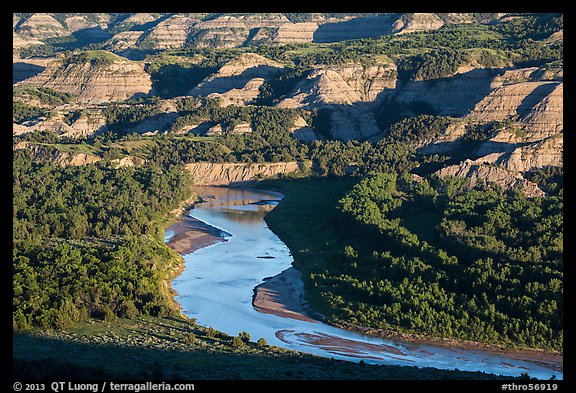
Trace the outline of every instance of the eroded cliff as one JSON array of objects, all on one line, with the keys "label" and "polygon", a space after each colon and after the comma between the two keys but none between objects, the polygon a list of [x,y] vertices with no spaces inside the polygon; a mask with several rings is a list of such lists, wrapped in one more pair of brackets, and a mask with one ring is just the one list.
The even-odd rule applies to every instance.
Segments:
[{"label": "eroded cliff", "polygon": [[[171,48],[182,48],[191,44],[196,47],[215,47],[226,48],[267,43],[323,43],[439,29],[446,24],[467,23],[480,20],[475,14],[468,13],[448,14],[421,13],[325,14],[311,14],[303,20],[290,20],[286,14],[278,13],[226,14],[194,13],[138,13],[116,16],[104,13],[72,14],[35,13],[31,14],[13,14],[13,30],[14,40],[20,48],[40,44],[51,38],[68,39],[78,33],[86,40],[103,43],[106,48],[120,51],[128,49],[146,49],[159,50]],[[496,15],[490,20],[498,20]]]},{"label": "eroded cliff", "polygon": [[282,64],[253,53],[247,53],[239,56],[228,62],[216,72],[205,79],[198,86],[191,90],[188,94],[194,96],[217,97],[221,98],[221,105],[226,106],[231,104],[240,105],[245,105],[257,97],[260,92],[260,88],[264,82],[270,79],[284,68]]},{"label": "eroded cliff", "polygon": [[217,163],[201,162],[186,164],[186,168],[192,175],[196,185],[243,185],[265,177],[271,177],[279,174],[296,172],[301,169],[303,164],[298,162],[291,162],[265,163],[255,163],[251,164],[239,163]]},{"label": "eroded cliff", "polygon": [[[152,82],[149,74],[145,72],[143,63],[132,61],[105,51],[97,51],[98,57],[90,58],[92,52],[88,52],[86,60],[80,60],[68,61],[64,56],[49,63],[45,69],[37,75],[19,82],[15,85],[23,84],[42,87],[47,87],[59,92],[74,94],[78,102],[91,103],[98,103],[120,101],[130,98],[143,97],[148,95],[152,89]],[[101,61],[97,59],[106,59]]]}]

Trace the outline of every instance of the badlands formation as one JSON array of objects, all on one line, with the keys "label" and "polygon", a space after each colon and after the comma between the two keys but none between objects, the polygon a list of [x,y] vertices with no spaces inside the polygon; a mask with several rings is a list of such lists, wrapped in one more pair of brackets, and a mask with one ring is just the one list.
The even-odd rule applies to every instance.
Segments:
[{"label": "badlands formation", "polygon": [[[469,130],[479,125],[496,124],[482,142],[475,145],[466,161],[438,170],[438,176],[453,175],[465,177],[473,184],[478,181],[493,181],[507,188],[521,185],[532,195],[541,195],[541,191],[521,175],[525,172],[548,166],[563,166],[563,67],[482,68],[477,64],[468,64],[449,76],[431,80],[404,80],[399,78],[396,63],[390,59],[382,58],[370,65],[352,61],[340,64],[315,64],[304,71],[281,96],[274,97],[271,105],[281,108],[300,108],[306,110],[327,110],[330,125],[328,132],[321,134],[298,115],[290,131],[295,138],[308,142],[316,139],[363,140],[377,141],[387,133],[381,119],[399,112],[410,116],[415,106],[426,106],[432,114],[455,118],[453,122],[437,136],[417,148],[425,154],[442,154],[469,147],[466,137]],[[115,22],[106,14],[77,15],[58,19],[50,14],[36,14],[26,17],[13,16],[14,57],[13,85],[44,87],[75,96],[75,103],[54,106],[50,117],[13,125],[14,135],[45,129],[70,137],[84,137],[105,131],[107,126],[103,110],[107,104],[155,94],[153,77],[147,71],[147,60],[131,60],[120,55],[128,50],[182,48],[192,44],[199,48],[216,46],[230,48],[249,44],[335,42],[346,39],[434,30],[451,23],[473,23],[476,19],[470,14],[397,14],[336,18],[310,14],[306,20],[291,20],[284,14],[237,14],[210,16],[203,14],[159,14],[139,13]],[[186,96],[219,98],[221,106],[244,106],[257,104],[262,87],[290,69],[289,65],[246,50],[221,65],[187,92]],[[18,49],[77,32],[103,39],[104,46],[116,53],[100,50],[93,53],[108,60],[100,63],[89,58],[71,62],[63,54],[49,59],[23,59],[16,53]],[[158,99],[156,116],[141,121],[128,131],[143,134],[164,133],[179,116],[172,99]],[[200,135],[222,135],[222,125],[204,121],[175,131]],[[235,181],[223,166],[217,169],[199,166],[193,170],[201,178],[205,176]],[[242,122],[229,131],[240,134],[254,132],[250,123]],[[564,39],[561,31],[548,38],[551,43]],[[17,94],[14,101],[27,100]],[[244,179],[252,175],[237,175]]]},{"label": "badlands formation", "polygon": [[[68,37],[79,31],[91,37],[105,38],[109,50],[182,48],[191,42],[198,47],[218,46],[224,48],[237,47],[248,44],[255,45],[265,43],[290,43],[335,42],[350,39],[367,38],[396,33],[401,34],[417,31],[436,30],[446,23],[436,14],[376,14],[357,17],[351,16],[325,16],[321,14],[310,14],[304,19],[291,20],[283,13],[227,14],[188,13],[166,14],[135,13],[117,22],[110,14],[100,13],[63,16],[57,19],[55,14],[37,13],[29,16],[13,16],[13,24],[15,45],[24,46],[40,43],[47,38],[59,38]],[[443,16],[447,21],[453,23],[469,23],[477,20],[468,14],[449,14]]]},{"label": "badlands formation", "polygon": [[150,75],[145,72],[143,63],[129,60],[105,51],[105,54],[113,58],[109,63],[97,64],[90,60],[68,63],[65,58],[57,58],[50,62],[41,73],[19,82],[15,85],[30,85],[50,88],[59,92],[72,94],[76,96],[78,102],[92,104],[121,101],[131,98],[144,97],[151,93],[152,87]]}]

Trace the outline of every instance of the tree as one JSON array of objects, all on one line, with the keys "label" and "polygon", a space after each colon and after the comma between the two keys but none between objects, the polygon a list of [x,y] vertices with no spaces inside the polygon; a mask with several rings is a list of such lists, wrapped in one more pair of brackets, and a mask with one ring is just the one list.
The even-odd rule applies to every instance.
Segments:
[{"label": "tree", "polygon": [[235,348],[240,348],[244,347],[245,343],[241,336],[235,336],[230,340],[229,345]]},{"label": "tree", "polygon": [[257,346],[260,348],[267,347],[268,345],[267,341],[263,338],[259,338],[257,342]]},{"label": "tree", "polygon": [[246,344],[250,342],[250,334],[245,331],[241,331],[243,332],[239,333],[239,337],[243,340],[242,341],[246,343]]}]

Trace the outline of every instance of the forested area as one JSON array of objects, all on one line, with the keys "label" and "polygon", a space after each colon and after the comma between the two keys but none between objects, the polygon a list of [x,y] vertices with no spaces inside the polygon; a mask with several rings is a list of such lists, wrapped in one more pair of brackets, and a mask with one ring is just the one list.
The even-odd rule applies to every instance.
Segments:
[{"label": "forested area", "polygon": [[162,171],[150,168],[111,168],[93,165],[58,168],[47,162],[33,164],[29,151],[15,151],[13,163],[13,324],[16,331],[33,327],[58,328],[69,327],[76,321],[89,316],[108,320],[117,317],[132,317],[139,314],[152,315],[168,315],[171,311],[171,300],[163,281],[179,263],[178,257],[165,247],[159,233],[159,220],[190,194],[191,177],[179,167],[175,166]]},{"label": "forested area", "polygon": [[402,58],[398,62],[398,75],[399,79],[408,80],[424,80],[435,79],[453,75],[461,65],[470,60],[469,56],[467,56],[465,52],[442,49],[444,50],[433,50],[430,52]]},{"label": "forested area", "polygon": [[393,174],[379,173],[366,176],[339,201],[341,231],[349,242],[342,251],[340,261],[324,266],[326,271],[310,276],[323,300],[329,304],[337,319],[371,327],[398,329],[422,334],[494,343],[552,349],[562,349],[563,283],[563,205],[561,197],[527,198],[520,192],[506,192],[496,188],[465,188],[460,180],[451,178],[409,182]]},{"label": "forested area", "polygon": [[[439,165],[451,160],[467,158],[477,145],[488,138],[492,130],[501,125],[498,121],[481,125],[468,124],[465,136],[466,147],[447,155],[424,155],[418,153],[417,147],[431,141],[446,130],[446,126],[461,120],[447,116],[438,116],[425,114],[404,118],[385,127],[382,138],[374,142],[352,140],[345,142],[337,140],[321,139],[305,143],[294,138],[290,132],[297,116],[302,116],[310,125],[330,121],[322,111],[284,108],[249,106],[243,107],[232,105],[221,107],[212,99],[203,100],[190,97],[177,102],[179,116],[170,127],[170,132],[151,137],[125,132],[126,127],[132,127],[152,113],[157,113],[152,99],[134,106],[110,105],[105,109],[109,131],[84,141],[91,146],[100,147],[102,158],[119,158],[112,151],[121,154],[119,148],[107,148],[106,145],[131,141],[146,141],[144,146],[130,153],[145,159],[148,165],[154,165],[160,168],[169,166],[203,161],[212,162],[236,162],[253,163],[309,160],[313,161],[313,173],[322,176],[339,176],[353,173],[359,175],[374,171],[411,171],[423,175],[433,172]],[[209,137],[199,137],[192,134],[176,135],[177,131],[201,123],[222,124],[222,134]],[[59,138],[52,132],[37,132],[19,135],[16,140],[55,144]],[[234,132],[234,127],[241,123],[249,124],[253,132],[239,134]],[[545,178],[536,175],[536,180]]]},{"label": "forested area", "polygon": [[[416,146],[443,131],[455,119],[440,116],[424,115],[404,119],[390,126],[381,140],[374,142],[352,140],[345,142],[337,140],[317,140],[307,143],[295,139],[290,132],[298,115],[312,123],[326,121],[325,115],[317,112],[297,109],[252,106],[240,107],[233,105],[221,108],[210,100],[198,106],[196,99],[178,101],[180,115],[171,127],[175,131],[184,127],[204,122],[223,125],[223,134],[210,137],[198,137],[191,134],[179,135],[171,132],[151,137],[123,132],[124,127],[133,126],[140,120],[155,112],[153,103],[142,103],[133,107],[117,105],[110,105],[105,111],[109,124],[109,131],[82,141],[101,153],[95,153],[105,158],[117,158],[118,154],[123,154],[120,149],[109,145],[138,141],[147,142],[130,153],[145,159],[147,164],[160,168],[199,161],[218,162],[237,162],[252,163],[312,160],[314,173],[323,176],[338,176],[354,173],[358,175],[373,170],[411,170],[422,164],[445,158],[436,155],[424,156],[417,154]],[[36,132],[16,136],[15,140],[49,144],[56,147],[71,146],[68,144],[58,144],[58,138],[53,132]],[[248,123],[253,131],[241,134],[233,132],[235,126],[241,123]]]},{"label": "forested area", "polygon": [[280,134],[271,140],[257,133],[240,135],[232,134],[213,139],[170,136],[169,134],[161,138],[155,138],[153,143],[148,146],[143,154],[147,157],[148,164],[163,166],[205,161],[210,162],[239,162],[250,163],[277,162],[310,160],[313,164],[313,174],[321,176],[340,176],[354,174],[358,175],[371,170],[412,169],[418,165],[418,159],[426,163],[438,157],[416,157],[415,147],[407,143],[385,139],[376,143],[352,141],[345,142],[334,140],[317,140],[308,144],[300,142],[289,136]]},{"label": "forested area", "polygon": [[66,93],[61,93],[49,88],[24,85],[22,86],[18,86],[13,89],[13,96],[25,96],[38,101],[41,106],[32,105],[17,101],[13,102],[13,123],[21,124],[26,121],[36,119],[40,117],[52,117],[52,112],[49,106],[55,106],[69,103],[74,100],[74,95]]},{"label": "forested area", "polygon": [[[57,167],[21,149],[13,153],[13,254],[14,276],[13,329],[65,328],[89,316],[106,320],[143,315],[168,315],[172,309],[164,281],[178,263],[177,256],[163,245],[158,222],[188,196],[192,182],[181,165],[199,161],[255,163],[289,161],[312,161],[311,170],[300,175],[319,182],[316,202],[308,194],[299,207],[307,216],[290,215],[293,231],[309,235],[305,248],[314,261],[301,262],[301,251],[295,251],[295,263],[301,265],[314,305],[334,321],[383,329],[499,344],[561,350],[563,343],[563,168],[546,167],[522,173],[547,193],[546,197],[527,198],[520,192],[481,186],[471,189],[455,178],[440,179],[430,175],[440,167],[466,158],[503,123],[466,124],[463,148],[443,155],[419,155],[417,148],[444,133],[449,125],[461,120],[435,114],[428,103],[415,101],[407,108],[382,103],[375,116],[382,133],[379,141],[330,140],[330,109],[279,108],[274,106],[316,67],[356,62],[365,66],[381,62],[395,63],[399,80],[430,80],[451,76],[463,65],[475,62],[489,68],[548,66],[563,62],[563,40],[547,43],[541,41],[563,27],[562,15],[546,14],[513,19],[507,23],[446,25],[437,30],[327,43],[270,44],[232,48],[195,48],[193,31],[183,48],[147,53],[144,61],[156,94],[148,98],[100,105],[109,131],[72,142],[44,130],[13,137],[14,142],[27,141],[44,144],[49,153],[81,146],[104,160],[96,165]],[[250,105],[221,107],[217,98],[182,97],[229,60],[249,51],[283,63],[286,69],[262,84],[258,97]],[[35,105],[13,102],[13,122],[19,124],[55,114],[47,107],[71,103],[75,97],[49,89],[18,86],[13,94],[33,97]],[[158,102],[166,98],[174,99],[177,118],[152,138],[130,132],[141,121],[165,115]],[[107,65],[113,58],[100,51],[66,56],[66,61]],[[290,134],[300,116],[320,139],[305,144]],[[72,43],[54,40],[52,44],[21,49],[21,57],[48,53]],[[129,154],[142,159],[143,166],[114,168],[106,162]],[[178,135],[202,124],[205,130],[219,123],[223,132],[210,136]],[[332,186],[334,200],[323,207],[317,205]],[[289,14],[292,21],[306,21],[309,14]],[[80,109],[64,116],[68,124],[82,113]],[[252,132],[234,132],[239,124],[250,126]],[[329,242],[338,246],[328,251],[321,247]],[[284,201],[271,216],[282,214]],[[98,42],[88,48],[99,49]]]},{"label": "forested area", "polygon": [[154,116],[162,112],[156,108],[156,100],[152,98],[153,99],[148,99],[143,102],[137,103],[130,105],[129,103],[121,104],[111,104],[106,106],[103,110],[103,114],[106,119],[107,126],[110,132],[116,135],[124,135],[127,129],[136,125],[140,121]]},{"label": "forested area", "polygon": [[[206,138],[168,134],[149,139],[138,155],[146,157],[146,167],[114,169],[92,166],[55,169],[48,164],[33,164],[23,150],[15,156],[14,242],[15,292],[23,295],[14,303],[14,325],[19,329],[40,326],[63,327],[87,315],[104,318],[142,314],[160,315],[170,309],[159,294],[159,270],[150,271],[150,265],[168,263],[170,256],[155,236],[157,218],[184,197],[188,181],[179,170],[181,164],[199,161],[224,162],[258,162],[265,161],[303,159],[314,162],[310,175],[337,179],[352,174],[358,184],[327,214],[341,243],[334,257],[309,274],[311,296],[318,299],[320,310],[336,320],[369,327],[502,344],[557,349],[562,348],[562,233],[562,169],[549,167],[526,174],[550,193],[549,197],[528,199],[520,192],[505,192],[494,188],[467,190],[463,180],[452,178],[442,180],[427,176],[417,183],[409,173],[424,163],[447,158],[418,155],[416,146],[439,135],[455,119],[427,114],[401,120],[388,128],[383,139],[375,143],[354,141],[316,141],[306,144],[295,140],[286,129],[297,112],[272,108],[199,106],[196,100],[178,102],[179,108],[193,116],[247,121],[255,132]],[[471,141],[482,140],[488,132],[471,126],[468,137]],[[144,138],[128,134],[115,141]],[[118,116],[130,116],[130,112],[117,111]],[[83,277],[74,286],[71,277]],[[101,282],[98,292],[89,287]]]},{"label": "forested area", "polygon": [[282,203],[267,216],[268,224],[294,252],[295,266],[303,272],[309,302],[330,321],[348,327],[360,326],[432,337],[443,337],[509,346],[561,350],[563,345],[563,202],[561,197],[526,198],[521,192],[505,191],[496,187],[466,187],[463,179],[430,177],[419,180],[408,173],[375,172],[355,179],[347,177],[313,181],[301,180],[280,180],[269,185],[281,188],[287,195]]},{"label": "forested area", "polygon": [[17,124],[21,124],[27,121],[39,118],[40,117],[50,117],[51,113],[50,109],[46,109],[35,106],[30,105],[19,102],[15,102],[13,105],[13,122]]}]

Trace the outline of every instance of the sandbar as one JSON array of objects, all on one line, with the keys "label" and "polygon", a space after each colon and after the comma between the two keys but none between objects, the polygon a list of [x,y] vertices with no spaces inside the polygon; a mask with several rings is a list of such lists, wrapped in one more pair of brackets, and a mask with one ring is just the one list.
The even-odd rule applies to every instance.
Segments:
[{"label": "sandbar", "polygon": [[168,227],[166,231],[171,231],[174,233],[166,243],[167,246],[180,255],[187,255],[197,250],[219,242],[223,242],[227,240],[221,235],[221,231],[204,223],[201,221],[189,216],[184,216],[181,220]]},{"label": "sandbar", "polygon": [[306,303],[304,299],[304,286],[300,276],[300,272],[293,267],[290,267],[277,275],[266,280],[255,288],[252,302],[253,306],[258,312],[310,322],[318,322],[308,315]]},{"label": "sandbar", "polygon": [[[558,371],[563,371],[563,354],[559,352],[546,351],[537,349],[510,349],[500,346],[470,341],[426,337],[414,334],[391,331],[392,330],[374,329],[349,325],[345,326],[334,323],[311,311],[304,299],[304,287],[300,272],[292,267],[262,283],[254,289],[253,306],[257,311],[300,320],[326,323],[347,330],[403,342],[407,351],[419,352],[427,356],[434,356],[430,351],[435,347],[451,350],[455,352],[461,351],[486,352],[500,355],[505,358],[526,361],[536,363]],[[300,335],[299,339],[319,345],[337,347],[341,353],[347,346],[349,351],[357,350],[362,351],[367,349],[364,344],[329,336],[308,336]],[[379,349],[394,353],[399,349],[392,347]],[[420,344],[426,345],[426,349],[420,348]]]}]

